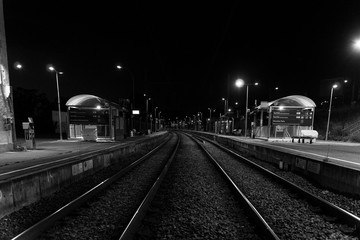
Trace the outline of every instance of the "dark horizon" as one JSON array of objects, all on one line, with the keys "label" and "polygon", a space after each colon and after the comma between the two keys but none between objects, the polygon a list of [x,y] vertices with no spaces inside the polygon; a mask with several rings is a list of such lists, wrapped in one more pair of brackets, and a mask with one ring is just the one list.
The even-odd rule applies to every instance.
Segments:
[{"label": "dark horizon", "polygon": [[[235,3],[231,2],[217,3],[192,3],[174,4],[130,2],[110,3],[101,5],[64,3],[60,4],[35,2],[5,1],[4,10],[11,85],[15,88],[35,89],[47,95],[50,100],[56,98],[55,75],[46,70],[46,65],[50,63],[65,74],[60,76],[61,97],[66,99],[79,94],[92,94],[116,102],[121,98],[132,98],[132,74],[135,80],[136,105],[143,106],[145,101],[142,97],[144,92],[153,98],[153,106],[158,106],[166,116],[172,118],[195,114],[200,111],[205,113],[208,107],[223,109],[222,97],[229,98],[231,105],[236,101],[243,107],[245,100],[245,88],[236,89],[234,85],[235,80],[240,77],[248,83],[260,82],[260,87],[249,87],[249,103],[255,101],[270,101],[280,97],[298,94],[308,96],[318,104],[322,100],[320,96],[321,84],[326,79],[347,78],[352,85],[359,82],[360,53],[352,48],[353,40],[360,35],[359,20],[360,5],[355,1],[329,3],[324,1],[295,3]],[[24,66],[20,72],[11,67],[17,61]],[[123,65],[123,70],[116,70],[117,63]],[[274,87],[279,87],[279,91],[274,91]]]}]

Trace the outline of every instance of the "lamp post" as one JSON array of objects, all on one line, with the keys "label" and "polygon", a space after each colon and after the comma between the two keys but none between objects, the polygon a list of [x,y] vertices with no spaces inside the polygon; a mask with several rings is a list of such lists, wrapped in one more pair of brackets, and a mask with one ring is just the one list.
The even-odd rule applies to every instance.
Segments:
[{"label": "lamp post", "polygon": [[212,115],[212,111],[216,112],[215,111],[215,109],[213,108],[208,108],[209,112],[209,119],[211,120]]},{"label": "lamp post", "polygon": [[[125,68],[129,73],[131,77],[132,81],[132,102],[130,108],[131,108],[131,112],[134,108],[135,110],[135,86],[134,88],[135,84],[135,78],[132,72],[127,68]],[[132,132],[133,130],[133,124],[134,126],[133,121],[133,117],[134,117],[132,112],[131,113],[131,117],[130,126]],[[116,69],[121,70],[123,67],[120,65],[116,65]]]},{"label": "lamp post", "polygon": [[162,129],[161,126],[161,122],[160,118],[161,120],[161,115],[162,111],[159,111],[158,115],[159,123],[159,129],[161,130]]},{"label": "lamp post", "polygon": [[228,106],[228,100],[224,98],[222,98],[222,101],[224,101],[224,116],[226,114]]},{"label": "lamp post", "polygon": [[[148,101],[152,99],[146,96],[148,95],[144,94],[144,96],[146,99],[146,129],[147,133],[145,134],[148,134],[148,123],[149,117],[148,110],[149,106]],[[151,126],[150,127],[151,129]]]},{"label": "lamp post", "polygon": [[[135,90],[135,78],[132,72],[127,68],[125,68],[129,73],[131,77],[132,81],[132,96],[133,108],[135,108],[135,92],[134,94]],[[123,68],[121,65],[116,65],[116,67],[119,71],[120,70]]]},{"label": "lamp post", "polygon": [[59,128],[60,140],[63,140],[62,135],[62,123],[60,103],[60,95],[59,86],[58,77],[59,73],[60,75],[64,73],[62,72],[60,72],[56,70],[53,66],[50,66],[47,68],[51,71],[55,72],[57,88],[58,107],[58,114]]},{"label": "lamp post", "polygon": [[237,79],[235,82],[235,86],[239,88],[244,87],[242,86],[246,85],[246,100],[245,117],[245,123],[244,132],[245,138],[247,135],[247,124],[248,108],[248,97],[249,85],[253,85],[256,86],[260,84],[257,82],[256,82],[253,84],[245,84],[244,80],[240,79]]},{"label": "lamp post", "polygon": [[332,103],[333,92],[335,88],[339,87],[338,86],[337,84],[334,84],[331,88],[330,102],[329,106],[328,115],[327,125],[326,132],[325,141],[329,140],[328,139],[328,135],[330,120],[331,111]]},{"label": "lamp post", "polygon": [[154,110],[154,132],[158,131],[157,130],[156,127],[157,121],[156,123],[156,118],[157,114],[156,116],[156,111],[158,107],[155,107]]}]

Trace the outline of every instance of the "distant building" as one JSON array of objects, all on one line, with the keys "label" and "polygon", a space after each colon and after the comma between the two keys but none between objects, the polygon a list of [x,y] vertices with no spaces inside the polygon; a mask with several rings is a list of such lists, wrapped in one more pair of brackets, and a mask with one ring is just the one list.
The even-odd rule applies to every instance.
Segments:
[{"label": "distant building", "polygon": [[15,131],[14,117],[13,102],[10,83],[9,76],[9,72],[7,56],[5,29],[3,9],[3,2],[4,1],[0,0],[0,152],[7,151],[13,149],[13,144],[16,140]]}]

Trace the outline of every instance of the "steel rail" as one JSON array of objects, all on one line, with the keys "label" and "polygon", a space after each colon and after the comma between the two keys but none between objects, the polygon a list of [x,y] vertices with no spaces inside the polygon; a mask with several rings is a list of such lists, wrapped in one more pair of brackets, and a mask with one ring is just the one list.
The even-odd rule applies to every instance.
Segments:
[{"label": "steel rail", "polygon": [[149,152],[126,167],[111,177],[103,181],[96,186],[56,211],[50,215],[16,236],[11,240],[30,240],[37,239],[41,234],[52,226],[55,222],[64,217],[85,203],[100,192],[116,181],[131,170],[155,153],[168,142],[170,138],[160,144]]},{"label": "steel rail", "polygon": [[[236,196],[240,201],[243,205],[242,206],[245,210],[251,216],[249,216],[261,231],[260,231],[262,235],[263,236],[267,239],[271,239],[278,240],[280,239],[268,224],[257,210],[250,201],[242,192],[231,178],[216,160],[204,146],[192,136],[188,134],[184,133],[193,139],[204,152],[215,166],[225,180],[236,195]],[[201,141],[203,141],[202,138]]]},{"label": "steel rail", "polygon": [[180,142],[180,138],[178,134],[177,133],[178,139],[177,143],[171,155],[160,174],[145,197],[141,203],[130,221],[123,232],[119,239],[121,240],[125,240],[132,239],[136,231],[141,224],[141,222],[145,215],[147,210],[148,209],[162,182],[164,178],[167,173],[170,166],[178,150],[178,149]]},{"label": "steel rail", "polygon": [[232,155],[243,160],[244,161],[270,177],[274,179],[300,194],[307,199],[313,204],[320,206],[323,210],[327,210],[326,214],[334,216],[353,228],[355,226],[355,231],[359,231],[360,227],[360,218],[357,216],[343,209],[324,199],[313,194],[291,182],[281,177],[261,166],[255,163],[243,156],[242,156],[235,152],[223,146],[216,142],[203,137],[197,135],[197,137],[203,141],[206,141],[211,143]]}]

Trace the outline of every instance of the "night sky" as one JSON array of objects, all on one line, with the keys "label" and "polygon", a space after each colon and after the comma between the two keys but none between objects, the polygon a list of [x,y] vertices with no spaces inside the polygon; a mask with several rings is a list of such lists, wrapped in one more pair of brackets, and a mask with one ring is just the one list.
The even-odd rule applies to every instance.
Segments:
[{"label": "night sky", "polygon": [[[151,97],[153,106],[158,106],[165,117],[182,117],[202,111],[207,116],[209,106],[223,112],[222,96],[228,98],[230,107],[237,100],[241,106],[245,106],[245,89],[236,89],[233,82],[240,77],[248,83],[261,82],[259,87],[250,86],[249,101],[270,101],[280,97],[297,94],[306,95],[319,103],[320,82],[325,79],[344,77],[353,82],[360,80],[360,53],[352,48],[353,39],[360,37],[360,1],[195,1],[109,1],[32,1],[4,0],[4,9],[9,67],[18,61],[23,65],[22,71],[10,68],[10,83],[15,88],[36,89],[46,94],[51,101],[56,100],[56,89],[55,74],[46,70],[46,65],[52,63],[58,71],[65,72],[60,77],[60,88],[62,103],[76,94],[92,94],[116,102],[121,98],[132,98],[132,74],[135,79],[135,108],[142,108],[145,102],[144,93]],[[114,67],[119,63],[124,68],[119,71]],[[280,89],[274,92],[276,85]]]}]

